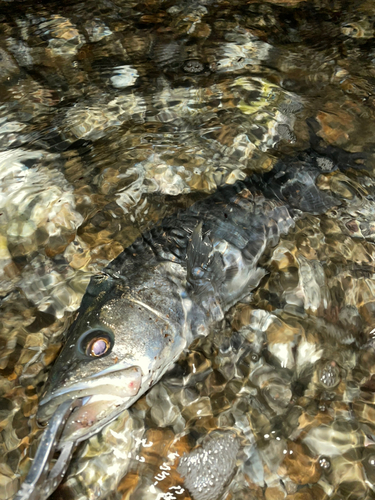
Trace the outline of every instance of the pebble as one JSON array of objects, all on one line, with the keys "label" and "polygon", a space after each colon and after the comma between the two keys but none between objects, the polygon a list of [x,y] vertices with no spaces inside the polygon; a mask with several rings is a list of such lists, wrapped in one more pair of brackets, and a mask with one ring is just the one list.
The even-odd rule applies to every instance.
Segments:
[{"label": "pebble", "polygon": [[213,500],[221,494],[227,482],[234,471],[239,445],[235,437],[229,434],[222,435],[210,435],[201,447],[194,450],[188,455],[184,455],[181,459],[177,470],[184,479],[184,484],[190,492],[195,500]]}]

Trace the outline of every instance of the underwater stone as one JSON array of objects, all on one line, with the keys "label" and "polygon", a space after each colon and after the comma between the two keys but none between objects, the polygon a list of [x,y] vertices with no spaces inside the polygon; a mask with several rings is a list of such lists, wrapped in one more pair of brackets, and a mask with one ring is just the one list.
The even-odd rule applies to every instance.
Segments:
[{"label": "underwater stone", "polygon": [[118,67],[114,68],[114,74],[110,79],[112,84],[114,88],[121,89],[133,85],[137,79],[139,75],[138,71],[134,68],[128,65],[118,66]]},{"label": "underwater stone", "polygon": [[186,487],[190,492],[195,500],[215,500],[222,492],[225,486],[231,477],[235,469],[236,459],[240,444],[238,439],[234,434],[228,433],[215,434],[209,436],[207,440],[201,447],[194,450],[187,455],[185,454],[181,459],[177,470],[184,479],[184,483]]},{"label": "underwater stone", "polygon": [[329,459],[329,458],[322,456],[319,459],[319,465],[322,469],[327,470],[331,467],[331,463]]},{"label": "underwater stone", "polygon": [[150,391],[146,397],[147,402],[151,408],[151,417],[158,427],[165,427],[174,424],[180,415],[177,407],[171,403],[171,399],[165,387],[161,384],[159,384]]},{"label": "underwater stone", "polygon": [[190,61],[186,61],[183,68],[185,72],[190,73],[199,73],[203,71],[204,70],[204,66],[200,61],[196,60],[188,60]]},{"label": "underwater stone", "polygon": [[375,446],[373,445],[369,445],[363,450],[362,463],[365,473],[367,479],[373,486],[375,483]]},{"label": "underwater stone", "polygon": [[319,380],[321,384],[328,388],[334,388],[339,384],[340,380],[340,371],[335,361],[332,360],[325,363],[320,367],[319,374]]},{"label": "underwater stone", "polygon": [[8,477],[2,474],[0,474],[0,500],[4,500],[9,498],[13,496],[16,492],[19,486],[18,482],[19,481],[15,478]]}]

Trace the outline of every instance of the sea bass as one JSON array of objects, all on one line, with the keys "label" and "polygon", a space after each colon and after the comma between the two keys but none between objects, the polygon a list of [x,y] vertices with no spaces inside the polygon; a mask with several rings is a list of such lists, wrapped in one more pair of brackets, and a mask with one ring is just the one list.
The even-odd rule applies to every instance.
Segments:
[{"label": "sea bass", "polygon": [[[35,459],[31,472],[16,498],[46,498],[57,487],[65,470],[62,466],[42,495],[30,495],[36,488],[37,468],[45,470],[45,454],[42,449],[56,442],[57,430],[64,429],[58,443],[66,452],[61,461],[66,461],[77,443],[92,436],[136,401],[169,370],[184,350],[198,337],[207,335],[212,327],[223,319],[225,312],[257,286],[267,272],[257,265],[266,248],[277,244],[281,235],[287,234],[294,225],[294,219],[302,210],[321,214],[340,202],[316,187],[316,179],[323,171],[321,158],[309,157],[303,169],[295,168],[295,164],[279,162],[270,175],[224,187],[210,197],[198,202],[187,210],[165,219],[137,240],[97,275],[92,278],[82,301],[78,316],[68,332],[65,344],[51,372],[46,392],[41,400],[37,415],[39,422],[50,422],[43,440],[38,450],[41,459]],[[49,429],[55,429],[55,434],[48,435]],[[259,193],[258,186],[269,198]],[[293,207],[299,209],[293,215]]]},{"label": "sea bass", "polygon": [[47,391],[40,403],[37,417],[39,421],[47,421],[59,405],[68,399],[83,398],[83,405],[74,412],[66,425],[62,439],[77,441],[92,435],[132,404],[162,377],[180,355],[198,336],[207,335],[212,325],[222,319],[229,308],[258,285],[265,273],[257,264],[266,247],[276,245],[281,234],[286,234],[295,223],[285,205],[279,202],[267,200],[241,183],[220,190],[213,196],[197,203],[186,211],[167,218],[132,244],[100,274],[92,278],[82,302],[78,317],[68,333],[66,343],[51,372]]}]

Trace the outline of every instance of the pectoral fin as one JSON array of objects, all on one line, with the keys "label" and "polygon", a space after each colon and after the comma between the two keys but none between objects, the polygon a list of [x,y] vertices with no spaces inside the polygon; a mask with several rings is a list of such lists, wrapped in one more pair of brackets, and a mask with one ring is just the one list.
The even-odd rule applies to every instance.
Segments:
[{"label": "pectoral fin", "polygon": [[223,266],[218,255],[213,252],[213,246],[208,232],[203,236],[203,225],[201,222],[193,231],[187,250],[187,276],[188,290],[195,302],[201,306],[211,317],[212,321],[218,321],[222,319],[224,315],[220,301],[219,288],[225,278],[223,270]]}]

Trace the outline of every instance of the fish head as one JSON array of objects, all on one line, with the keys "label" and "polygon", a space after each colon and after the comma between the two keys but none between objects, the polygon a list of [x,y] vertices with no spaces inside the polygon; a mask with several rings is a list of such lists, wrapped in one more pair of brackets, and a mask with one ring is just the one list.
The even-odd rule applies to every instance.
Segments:
[{"label": "fish head", "polygon": [[151,306],[139,300],[113,278],[100,280],[92,278],[83,300],[78,316],[68,332],[65,344],[51,371],[46,390],[38,409],[37,418],[40,423],[47,422],[59,406],[68,399],[81,398],[82,406],[75,410],[66,424],[62,439],[79,441],[85,439],[96,432],[134,402],[163,375],[184,348],[184,343],[177,326]]}]

